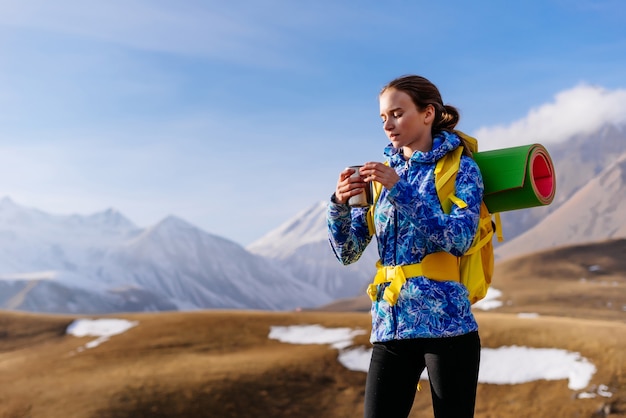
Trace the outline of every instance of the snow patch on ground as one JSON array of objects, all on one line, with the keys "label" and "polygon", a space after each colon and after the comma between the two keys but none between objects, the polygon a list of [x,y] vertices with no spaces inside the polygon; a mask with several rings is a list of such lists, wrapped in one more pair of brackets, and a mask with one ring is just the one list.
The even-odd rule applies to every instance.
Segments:
[{"label": "snow patch on ground", "polygon": [[269,338],[292,344],[328,344],[337,349],[344,349],[352,344],[353,337],[366,334],[366,330],[355,330],[348,328],[326,328],[319,325],[301,325],[297,326],[274,326],[270,327]]},{"label": "snow patch on ground", "polygon": [[74,321],[67,327],[66,332],[67,334],[79,337],[93,336],[98,338],[85,344],[84,348],[88,349],[96,347],[106,341],[111,337],[125,332],[131,328],[138,325],[138,321],[131,321],[120,319],[79,319]]},{"label": "snow patch on ground", "polygon": [[503,295],[501,291],[492,287],[490,287],[487,292],[486,297],[472,305],[472,309],[489,310],[495,309],[502,306],[503,302],[498,299]]},{"label": "snow patch on ground", "polygon": [[[587,387],[596,370],[596,366],[578,353],[556,348],[535,348],[519,346],[505,346],[497,348],[483,348],[481,352],[481,361],[479,375],[479,383],[500,384],[519,384],[537,380],[568,380],[568,387],[573,390],[581,390]],[[301,325],[299,326],[274,326],[270,328],[269,338],[292,344],[328,344],[339,350],[338,359],[343,366],[351,370],[364,372],[368,371],[371,354],[371,349],[360,346],[350,348],[353,336],[364,334],[365,330],[355,330],[348,328],[326,328],[319,325]],[[605,388],[595,393],[604,395],[611,393]],[[428,379],[426,371],[422,375],[422,379]],[[529,319],[536,316],[528,315]]]}]

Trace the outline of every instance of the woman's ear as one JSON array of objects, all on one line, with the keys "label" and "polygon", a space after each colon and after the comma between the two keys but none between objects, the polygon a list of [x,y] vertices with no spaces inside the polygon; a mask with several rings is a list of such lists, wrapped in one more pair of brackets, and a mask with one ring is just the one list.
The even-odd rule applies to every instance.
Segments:
[{"label": "woman's ear", "polygon": [[433,123],[434,123],[435,115],[435,109],[433,105],[432,104],[428,104],[425,109],[424,112],[424,123],[427,125]]}]

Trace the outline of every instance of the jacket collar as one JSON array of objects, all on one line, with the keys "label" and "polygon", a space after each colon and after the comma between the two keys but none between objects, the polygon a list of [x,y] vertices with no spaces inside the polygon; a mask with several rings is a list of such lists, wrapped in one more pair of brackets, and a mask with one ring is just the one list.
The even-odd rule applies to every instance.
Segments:
[{"label": "jacket collar", "polygon": [[[437,161],[449,152],[455,149],[461,144],[461,140],[455,133],[446,131],[440,131],[433,136],[433,145],[431,150],[426,152],[416,151],[413,154],[410,158],[410,164],[421,163],[434,163]],[[404,166],[405,162],[402,152],[402,148],[398,149],[389,144],[384,151],[384,155],[389,159],[391,168],[403,164]]]}]

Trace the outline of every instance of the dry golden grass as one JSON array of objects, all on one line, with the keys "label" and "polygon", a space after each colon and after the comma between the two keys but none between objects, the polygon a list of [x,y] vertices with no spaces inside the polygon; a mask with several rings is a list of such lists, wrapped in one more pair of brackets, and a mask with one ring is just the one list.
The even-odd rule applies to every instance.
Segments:
[{"label": "dry golden grass", "polygon": [[[123,314],[114,317],[138,321],[139,325],[97,347],[79,352],[79,348],[92,339],[65,335],[65,329],[73,318],[62,316],[47,316],[7,313],[0,314],[4,336],[0,342],[0,417],[92,417],[96,418],[151,417],[361,417],[365,374],[347,370],[337,362],[337,351],[325,345],[290,345],[267,339],[271,325],[321,324],[328,327],[369,328],[369,315],[362,313],[331,313],[315,312],[287,313],[206,311],[187,313]],[[567,388],[567,381],[542,381],[516,385],[479,385],[476,417],[590,417],[605,404],[611,404],[615,417],[626,416],[625,324],[613,321],[594,321],[547,317],[527,319],[508,314],[479,314],[483,346],[524,345],[535,347],[556,347],[579,352],[599,367],[592,383],[609,385],[615,395],[609,399],[573,399],[574,392]],[[418,394],[412,417],[432,416],[428,385],[424,384],[424,391]],[[355,344],[367,345],[367,335],[355,338]]]},{"label": "dry golden grass", "polygon": [[497,263],[494,276],[494,287],[502,291],[505,304],[498,312],[536,312],[541,314],[582,318],[608,319],[622,321],[626,321],[626,240],[620,239],[588,245],[571,246],[521,257]]},{"label": "dry golden grass", "polygon": [[[348,370],[337,361],[337,351],[325,345],[296,345],[286,344],[267,338],[272,325],[320,324],[327,327],[348,327],[369,330],[369,313],[360,312],[309,312],[203,311],[109,315],[113,317],[138,321],[139,325],[95,348],[79,351],[94,337],[78,338],[64,333],[74,317],[0,312],[0,418],[67,418],[218,417],[361,417],[365,374]],[[516,345],[564,349],[580,353],[598,367],[591,384],[606,384],[614,394],[611,398],[575,399],[575,392],[567,388],[567,381],[538,381],[517,385],[479,385],[476,412],[477,418],[544,417],[626,417],[626,313],[604,304],[584,301],[610,297],[617,303],[624,303],[624,270],[620,257],[601,245],[537,255],[498,266],[498,287],[510,303],[496,312],[477,313],[484,348]],[[432,416],[428,384],[423,381],[424,390],[417,395],[411,418]],[[605,271],[591,277],[588,265],[603,264]],[[515,312],[540,312],[542,316],[532,319],[519,317]],[[369,346],[367,334],[355,338],[355,345]],[[600,278],[617,284],[595,286],[593,281]],[[581,273],[588,275],[588,281],[580,282]]]}]

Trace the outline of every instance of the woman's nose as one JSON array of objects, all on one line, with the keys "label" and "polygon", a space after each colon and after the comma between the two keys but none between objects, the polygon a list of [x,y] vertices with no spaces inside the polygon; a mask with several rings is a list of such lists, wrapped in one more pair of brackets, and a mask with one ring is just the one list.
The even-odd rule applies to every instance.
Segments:
[{"label": "woman's nose", "polygon": [[391,119],[387,119],[383,124],[383,129],[387,131],[388,131],[393,129],[393,125],[391,121]]}]

